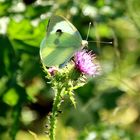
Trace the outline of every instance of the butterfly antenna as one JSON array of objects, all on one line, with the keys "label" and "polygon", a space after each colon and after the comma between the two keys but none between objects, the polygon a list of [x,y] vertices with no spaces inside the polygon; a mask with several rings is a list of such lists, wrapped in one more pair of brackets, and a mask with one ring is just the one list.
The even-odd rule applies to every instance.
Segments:
[{"label": "butterfly antenna", "polygon": [[94,42],[97,43],[98,48],[100,49],[100,44],[108,44],[112,45],[114,43],[110,41],[111,42],[100,41],[100,38],[97,31],[97,24],[95,23],[92,24],[95,26],[95,35],[97,39],[97,41],[93,41],[92,39],[92,41],[88,41],[89,33],[90,33],[91,26],[91,22],[89,22],[89,25],[87,34],[86,41],[87,41],[90,43],[90,42]]},{"label": "butterfly antenna", "polygon": [[90,30],[91,26],[91,22],[90,21],[87,34],[86,41],[88,40]]},{"label": "butterfly antenna", "polygon": [[[91,40],[93,41],[87,41],[89,42],[93,42],[97,43],[97,46],[100,51],[100,44],[108,44],[112,45],[114,43],[110,41],[111,42],[100,41],[100,39],[97,28],[97,23],[95,21],[93,24],[95,28],[95,35],[97,40],[95,41]],[[89,24],[88,35],[87,33],[87,38],[86,41],[88,38],[89,33],[91,26],[91,21]]]},{"label": "butterfly antenna", "polygon": [[111,44],[112,45],[113,44],[112,40],[111,42],[99,41],[87,41],[89,42],[93,42],[103,44]]}]

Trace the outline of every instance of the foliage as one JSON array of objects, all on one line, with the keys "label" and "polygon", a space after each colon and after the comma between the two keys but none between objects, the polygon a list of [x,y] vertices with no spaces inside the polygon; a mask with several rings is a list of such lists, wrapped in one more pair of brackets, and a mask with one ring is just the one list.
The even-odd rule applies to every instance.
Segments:
[{"label": "foliage", "polygon": [[[140,127],[139,122],[140,108],[140,87],[140,56],[139,37],[140,33],[139,26],[139,0],[93,0],[81,0],[83,1],[65,0],[49,1],[43,0],[33,0],[30,2],[26,0],[1,0],[0,5],[0,86],[0,139],[11,140],[25,139],[30,134],[27,130],[35,132],[40,140],[46,138],[43,134],[45,130],[43,126],[45,122],[46,116],[51,109],[53,96],[50,86],[44,78],[44,74],[40,65],[39,50],[40,43],[42,39],[46,34],[46,27],[49,17],[54,14],[62,15],[68,18],[78,29],[84,39],[86,38],[89,22],[93,22],[94,23],[91,28],[88,40],[96,40],[100,42],[94,43],[89,42],[89,48],[91,49],[97,54],[102,66],[102,75],[99,77],[90,79],[88,84],[81,88],[76,90],[75,94],[77,103],[77,109],[74,109],[69,102],[64,103],[64,111],[62,116],[59,116],[59,122],[60,126],[57,131],[57,139],[70,139],[90,140],[89,135],[95,133],[96,133],[97,139],[104,139],[104,133],[111,137],[108,139],[116,140],[123,139],[138,140],[140,136],[138,134]],[[112,41],[114,44],[100,44],[101,41]],[[107,125],[103,125],[105,121]],[[32,140],[32,137],[26,139],[28,139]]]}]

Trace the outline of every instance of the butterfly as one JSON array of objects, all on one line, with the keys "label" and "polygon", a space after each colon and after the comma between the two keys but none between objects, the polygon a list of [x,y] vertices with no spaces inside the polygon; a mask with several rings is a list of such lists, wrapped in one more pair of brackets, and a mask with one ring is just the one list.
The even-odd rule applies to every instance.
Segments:
[{"label": "butterfly", "polygon": [[61,16],[52,16],[49,21],[47,27],[47,34],[42,41],[40,47],[40,54],[41,60],[44,65],[48,67],[55,66],[60,66],[69,61],[73,56],[75,52],[82,48],[83,48],[88,45],[88,42],[86,40],[82,40],[82,38],[80,34],[74,25],[69,22],[68,20]]}]

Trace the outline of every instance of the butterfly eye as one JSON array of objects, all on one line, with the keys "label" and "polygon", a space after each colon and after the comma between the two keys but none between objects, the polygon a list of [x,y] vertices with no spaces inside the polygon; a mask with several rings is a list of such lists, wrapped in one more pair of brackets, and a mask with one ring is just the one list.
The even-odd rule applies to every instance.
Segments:
[{"label": "butterfly eye", "polygon": [[60,35],[59,36],[63,33],[61,29],[57,29],[56,32],[56,34]]}]

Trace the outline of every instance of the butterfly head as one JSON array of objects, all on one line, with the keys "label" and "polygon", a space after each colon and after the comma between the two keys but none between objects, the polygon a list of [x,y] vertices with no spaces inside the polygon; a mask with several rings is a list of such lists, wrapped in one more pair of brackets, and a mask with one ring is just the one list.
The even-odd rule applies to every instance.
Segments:
[{"label": "butterfly head", "polygon": [[82,47],[83,48],[88,46],[88,41],[86,40],[82,40],[82,45],[81,43]]}]

